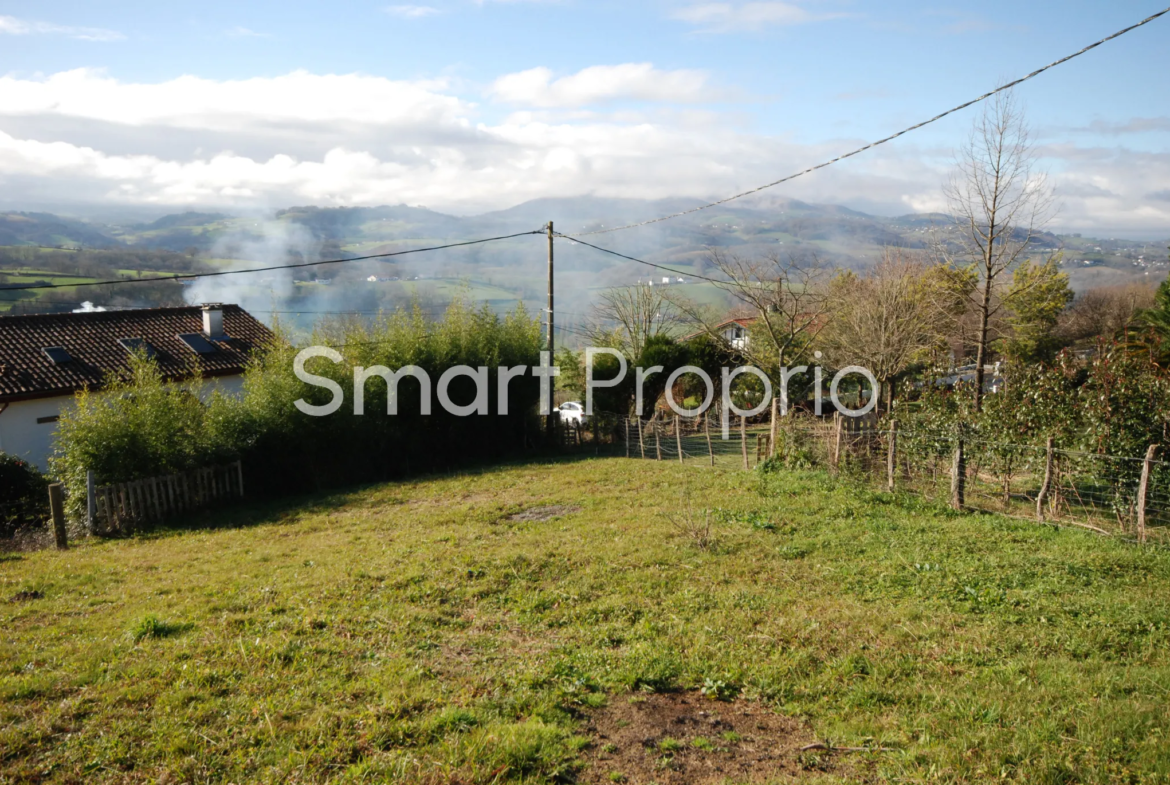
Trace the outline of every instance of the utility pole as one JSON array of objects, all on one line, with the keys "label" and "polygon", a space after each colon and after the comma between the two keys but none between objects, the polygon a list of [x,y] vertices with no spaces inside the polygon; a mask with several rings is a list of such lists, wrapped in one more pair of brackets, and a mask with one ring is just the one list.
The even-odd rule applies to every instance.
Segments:
[{"label": "utility pole", "polygon": [[[554,226],[551,219],[547,226],[548,248],[548,279],[547,302],[547,348],[550,366],[555,364],[554,336]],[[555,395],[553,379],[549,378],[549,383],[547,407],[548,414],[547,427],[548,434],[552,436],[555,426],[555,418],[554,405]]]}]

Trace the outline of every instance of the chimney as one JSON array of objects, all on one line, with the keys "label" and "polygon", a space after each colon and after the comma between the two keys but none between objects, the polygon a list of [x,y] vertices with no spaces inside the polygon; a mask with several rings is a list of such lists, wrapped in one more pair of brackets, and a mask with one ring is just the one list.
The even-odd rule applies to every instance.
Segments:
[{"label": "chimney", "polygon": [[222,304],[218,303],[206,303],[202,305],[203,329],[203,333],[205,337],[211,340],[221,340],[225,338],[223,330],[223,313]]}]

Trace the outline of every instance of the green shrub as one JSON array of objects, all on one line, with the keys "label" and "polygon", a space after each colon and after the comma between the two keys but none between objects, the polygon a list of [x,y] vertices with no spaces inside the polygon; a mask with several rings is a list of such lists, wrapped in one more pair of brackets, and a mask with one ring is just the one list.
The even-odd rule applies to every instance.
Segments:
[{"label": "green shrub", "polygon": [[19,458],[0,452],[0,536],[8,537],[22,527],[38,523],[49,515],[47,491],[48,481],[36,467]]},{"label": "green shrub", "polygon": [[[51,462],[52,471],[67,485],[67,508],[72,518],[79,519],[84,513],[86,472],[93,471],[99,483],[112,483],[170,474],[231,459],[236,453],[236,445],[224,439],[208,418],[209,406],[200,400],[201,383],[195,376],[169,384],[155,362],[144,355],[131,356],[127,378],[110,380],[101,392],[81,391],[75,398],[75,406],[62,412]],[[227,404],[218,394],[212,398],[211,406]]]}]

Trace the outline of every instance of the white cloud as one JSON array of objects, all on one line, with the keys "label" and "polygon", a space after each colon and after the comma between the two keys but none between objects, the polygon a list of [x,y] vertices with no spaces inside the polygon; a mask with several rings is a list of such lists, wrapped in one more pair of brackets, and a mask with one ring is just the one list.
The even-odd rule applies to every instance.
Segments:
[{"label": "white cloud", "polygon": [[711,100],[717,97],[716,92],[708,88],[706,73],[694,70],[680,70],[664,71],[656,69],[649,63],[629,63],[613,66],[592,66],[572,75],[554,79],[551,69],[541,67],[506,75],[496,80],[491,89],[491,94],[502,102],[539,107],[577,107],[624,99],[645,101],[688,102]]},{"label": "white cloud", "polygon": [[415,5],[394,5],[386,8],[385,11],[392,15],[408,19],[417,19],[441,13],[440,9],[431,6]]},{"label": "white cloud", "polygon": [[[37,80],[0,77],[0,193],[26,200],[258,207],[311,203],[332,205],[417,204],[464,214],[497,209],[542,196],[721,197],[794,172],[858,146],[858,138],[799,145],[782,136],[753,133],[703,111],[676,111],[671,107],[572,108],[567,105],[628,96],[644,100],[664,95],[658,81],[630,77],[572,75],[559,80],[544,72],[525,88],[503,93],[533,105],[490,122],[445,80],[399,81],[361,74],[319,75],[299,71],[276,77],[219,81],[188,76],[155,84],[124,83],[94,71],[68,71]],[[1170,233],[1170,203],[1164,194],[1170,178],[1170,154],[1062,143],[1041,148],[1064,203],[1059,225],[1077,231]],[[890,213],[938,209],[947,151],[920,148],[912,136],[768,191],[767,196],[844,204],[869,211]],[[683,79],[667,93],[678,100],[703,93],[704,81]]]},{"label": "white cloud", "polygon": [[359,74],[317,75],[300,70],[282,76],[222,81],[186,76],[155,84],[123,83],[88,68],[56,73],[43,80],[27,80],[9,76],[0,77],[0,115],[53,114],[135,126],[159,125],[207,130],[231,130],[246,126],[335,121],[385,124],[450,121],[468,112],[463,100],[437,92],[447,87],[443,80],[399,81]]},{"label": "white cloud", "polygon": [[845,14],[830,12],[815,13],[793,3],[765,0],[756,2],[702,2],[689,5],[674,11],[672,17],[701,27],[705,32],[729,32],[742,30],[749,31],[771,26],[792,26],[841,17]]},{"label": "white cloud", "polygon": [[99,42],[107,42],[123,40],[125,36],[119,32],[107,29],[60,25],[41,21],[21,19],[15,17],[0,15],[0,34],[19,35],[60,35],[79,40]]}]

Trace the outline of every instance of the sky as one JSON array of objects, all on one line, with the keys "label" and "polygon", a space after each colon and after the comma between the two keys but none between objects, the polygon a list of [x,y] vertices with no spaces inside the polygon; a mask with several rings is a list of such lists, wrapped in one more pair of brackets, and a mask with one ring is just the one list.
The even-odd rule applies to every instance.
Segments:
[{"label": "sky", "polygon": [[[722,197],[781,177],[923,120],[1162,10],[1165,0],[958,3],[848,0],[625,0],[458,0],[289,2],[12,2],[0,0],[0,206],[69,205],[266,210],[298,204],[341,205],[411,204],[458,214],[482,213],[547,196]],[[1170,14],[1016,89],[1060,207],[1051,228],[1105,236],[1170,238]],[[942,187],[979,111],[975,108],[769,192],[769,197],[839,204],[885,216],[945,209]]]}]

